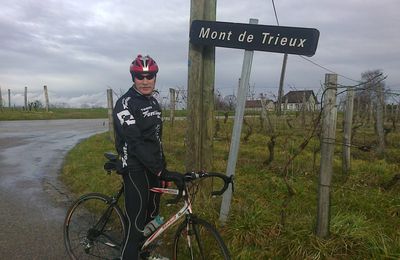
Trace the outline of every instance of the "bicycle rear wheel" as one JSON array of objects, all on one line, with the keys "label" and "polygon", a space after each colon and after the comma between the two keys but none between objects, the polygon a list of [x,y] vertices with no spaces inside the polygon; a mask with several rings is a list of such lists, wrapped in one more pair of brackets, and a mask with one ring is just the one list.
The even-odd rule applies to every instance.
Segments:
[{"label": "bicycle rear wheel", "polygon": [[69,209],[63,225],[64,233],[64,242],[68,253],[71,259],[112,259],[120,257],[124,241],[126,228],[124,217],[123,213],[117,205],[112,203],[110,197],[97,193],[90,193],[79,198]]},{"label": "bicycle rear wheel", "polygon": [[199,259],[203,260],[207,260],[211,259],[216,260],[222,259],[226,260],[231,259],[229,252],[221,237],[214,226],[204,220],[194,217],[189,217],[179,227],[176,233],[174,241],[174,260],[179,260],[188,259],[195,260]]}]

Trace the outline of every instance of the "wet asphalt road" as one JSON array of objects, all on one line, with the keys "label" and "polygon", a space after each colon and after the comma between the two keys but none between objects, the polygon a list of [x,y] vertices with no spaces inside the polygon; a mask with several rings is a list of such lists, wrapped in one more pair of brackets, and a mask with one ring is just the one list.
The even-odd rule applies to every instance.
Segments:
[{"label": "wet asphalt road", "polygon": [[63,245],[62,226],[67,207],[70,203],[70,197],[67,190],[58,179],[61,166],[65,155],[76,143],[96,133],[107,131],[108,121],[104,119],[92,119],[88,120],[54,120],[32,121],[0,121],[0,259],[68,259]]}]

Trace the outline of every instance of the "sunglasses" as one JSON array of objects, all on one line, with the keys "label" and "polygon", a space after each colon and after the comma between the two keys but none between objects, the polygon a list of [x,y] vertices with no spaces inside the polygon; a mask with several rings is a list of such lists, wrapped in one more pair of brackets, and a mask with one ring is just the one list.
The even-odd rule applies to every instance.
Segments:
[{"label": "sunglasses", "polygon": [[141,75],[143,74],[139,74],[135,75],[135,78],[139,80],[143,80],[145,78],[148,80],[152,80],[155,76],[155,74]]}]

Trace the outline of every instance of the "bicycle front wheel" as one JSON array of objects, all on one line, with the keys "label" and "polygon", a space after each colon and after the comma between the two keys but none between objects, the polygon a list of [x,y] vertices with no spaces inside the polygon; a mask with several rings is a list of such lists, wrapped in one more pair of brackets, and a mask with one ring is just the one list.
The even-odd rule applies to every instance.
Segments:
[{"label": "bicycle front wheel", "polygon": [[64,242],[68,253],[71,259],[112,259],[120,257],[124,241],[126,228],[124,216],[120,209],[116,204],[112,203],[110,197],[97,193],[90,193],[79,198],[69,209],[63,226],[64,232]]},{"label": "bicycle front wheel", "polygon": [[204,220],[194,217],[189,217],[179,227],[176,233],[174,241],[174,260],[181,260],[185,259],[198,260],[198,259],[205,260],[211,259],[216,260],[222,259],[226,260],[231,259],[229,252],[221,237],[213,225]]}]

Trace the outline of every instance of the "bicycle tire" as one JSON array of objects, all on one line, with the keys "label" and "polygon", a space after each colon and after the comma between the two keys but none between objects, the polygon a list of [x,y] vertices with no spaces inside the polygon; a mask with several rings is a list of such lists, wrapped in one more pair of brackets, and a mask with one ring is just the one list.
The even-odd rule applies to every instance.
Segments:
[{"label": "bicycle tire", "polygon": [[179,227],[175,235],[173,250],[174,248],[173,257],[174,260],[181,260],[185,259],[198,260],[198,259],[205,260],[211,259],[216,260],[222,259],[227,260],[231,260],[230,254],[222,238],[214,226],[202,219],[195,217],[189,217]]},{"label": "bicycle tire", "polygon": [[99,259],[112,259],[120,257],[125,238],[126,228],[125,217],[118,205],[111,203],[111,198],[105,195],[97,193],[89,193],[76,200],[68,210],[63,227],[64,239],[64,243],[70,258],[74,260]]}]

